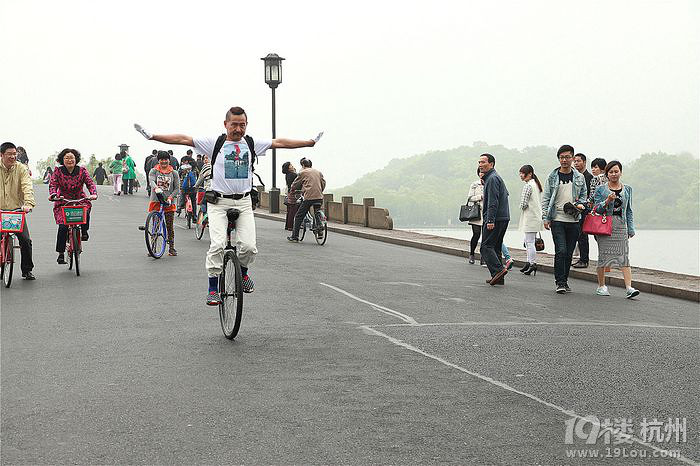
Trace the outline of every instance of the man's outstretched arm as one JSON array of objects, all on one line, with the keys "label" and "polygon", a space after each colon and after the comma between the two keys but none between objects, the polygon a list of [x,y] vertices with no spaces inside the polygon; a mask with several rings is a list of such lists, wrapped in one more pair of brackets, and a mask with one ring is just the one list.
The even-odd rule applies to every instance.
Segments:
[{"label": "man's outstretched arm", "polygon": [[317,143],[322,136],[324,132],[320,132],[316,137],[308,140],[299,140],[280,138],[273,139],[272,142],[271,148],[275,149],[278,148],[295,149],[293,148],[313,147]]},{"label": "man's outstretched arm", "polygon": [[134,124],[134,128],[142,135],[149,140],[154,140],[162,143],[176,145],[184,145],[194,147],[193,137],[181,134],[161,135],[152,134],[140,125],[138,124]]}]

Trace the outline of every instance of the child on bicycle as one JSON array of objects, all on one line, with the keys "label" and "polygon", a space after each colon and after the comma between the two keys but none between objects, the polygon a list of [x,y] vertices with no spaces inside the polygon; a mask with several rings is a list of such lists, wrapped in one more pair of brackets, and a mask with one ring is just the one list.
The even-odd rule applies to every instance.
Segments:
[{"label": "child on bicycle", "polygon": [[180,179],[178,173],[170,164],[170,154],[166,151],[159,151],[157,156],[158,162],[149,173],[149,183],[152,187],[148,212],[159,211],[161,204],[165,204],[164,211],[168,236],[169,250],[169,256],[176,256],[177,252],[174,246],[174,229],[173,224],[176,207],[172,200],[177,197],[180,189]]}]

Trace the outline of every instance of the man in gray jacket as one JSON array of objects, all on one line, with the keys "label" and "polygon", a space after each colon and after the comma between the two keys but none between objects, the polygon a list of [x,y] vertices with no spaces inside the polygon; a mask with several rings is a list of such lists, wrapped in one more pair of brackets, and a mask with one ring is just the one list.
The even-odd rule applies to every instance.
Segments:
[{"label": "man in gray jacket", "polygon": [[490,154],[482,154],[479,160],[479,167],[483,175],[484,186],[483,203],[483,221],[481,245],[480,252],[485,261],[492,278],[486,281],[491,285],[503,285],[507,268],[502,264],[501,253],[504,238],[510,219],[508,201],[508,192],[504,182],[494,168],[495,164],[495,157]]},{"label": "man in gray jacket", "polygon": [[296,191],[301,190],[304,197],[304,200],[299,207],[294,219],[294,225],[292,235],[286,238],[291,242],[298,242],[299,231],[304,218],[311,207],[322,205],[323,199],[323,191],[326,185],[325,179],[320,171],[313,169],[311,160],[302,157],[300,164],[302,168],[291,186],[291,191]]}]

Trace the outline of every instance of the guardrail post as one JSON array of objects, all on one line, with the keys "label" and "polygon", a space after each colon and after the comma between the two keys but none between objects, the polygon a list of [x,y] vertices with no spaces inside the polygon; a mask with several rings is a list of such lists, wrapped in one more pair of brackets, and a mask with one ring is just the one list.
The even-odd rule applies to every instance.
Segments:
[{"label": "guardrail post", "polygon": [[353,202],[353,197],[351,196],[342,196],[341,199],[343,215],[343,223],[346,224],[348,223],[348,204],[352,204]]},{"label": "guardrail post", "polygon": [[367,227],[369,226],[369,207],[373,207],[375,206],[375,202],[374,198],[363,198],[364,214],[364,226]]},{"label": "guardrail post", "polygon": [[327,193],[329,194],[323,194],[323,209],[326,214],[327,218],[329,215],[329,208],[328,203],[333,201],[334,198],[332,193]]}]

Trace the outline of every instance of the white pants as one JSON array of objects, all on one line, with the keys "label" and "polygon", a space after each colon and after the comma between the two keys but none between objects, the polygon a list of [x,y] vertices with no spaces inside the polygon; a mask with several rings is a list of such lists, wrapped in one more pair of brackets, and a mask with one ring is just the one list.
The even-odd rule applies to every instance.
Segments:
[{"label": "white pants", "polygon": [[223,255],[227,242],[226,234],[228,223],[226,211],[232,208],[240,210],[240,214],[236,222],[236,227],[232,235],[232,244],[236,246],[241,266],[248,267],[254,260],[257,253],[255,221],[250,197],[247,196],[239,200],[220,198],[217,204],[207,204],[207,211],[209,220],[210,236],[211,240],[205,263],[207,271],[209,277],[216,276],[221,273],[223,265]]},{"label": "white pants", "polygon": [[527,263],[536,263],[536,256],[535,241],[537,233],[535,232],[526,232],[524,241],[526,246],[527,258]]},{"label": "white pants", "polygon": [[114,193],[116,194],[121,192],[122,188],[122,174],[118,174],[114,173],[116,174],[112,174],[113,179],[113,183]]}]

